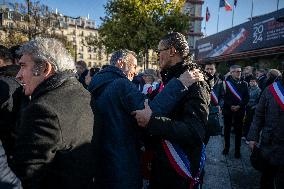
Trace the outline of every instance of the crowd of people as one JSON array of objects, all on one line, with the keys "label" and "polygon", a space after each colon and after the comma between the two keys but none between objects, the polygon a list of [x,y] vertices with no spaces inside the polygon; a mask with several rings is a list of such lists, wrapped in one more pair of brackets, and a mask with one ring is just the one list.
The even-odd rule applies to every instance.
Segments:
[{"label": "crowd of people", "polygon": [[[9,49],[0,47],[0,185],[1,189],[87,188],[104,189],[183,189],[188,188],[193,189],[202,188],[204,175],[206,147],[211,136],[224,135],[224,144],[223,155],[230,153],[230,138],[232,127],[235,134],[235,143],[234,154],[235,158],[241,158],[241,137],[245,140],[252,150],[252,165],[262,171],[261,188],[283,188],[284,142],[284,91],[281,71],[275,69],[265,70],[248,66],[243,69],[238,65],[231,65],[228,73],[221,77],[217,72],[216,64],[210,62],[202,67],[193,62],[189,46],[185,37],[181,33],[174,32],[162,37],[158,45],[158,52],[160,71],[149,69],[137,75],[137,58],[135,52],[127,49],[121,49],[113,52],[109,64],[102,67],[88,69],[84,61],[75,62],[68,52],[58,40],[49,38],[36,38],[16,48]],[[266,166],[259,167],[259,160],[264,160]],[[222,129],[220,121],[223,117],[225,127]]]}]

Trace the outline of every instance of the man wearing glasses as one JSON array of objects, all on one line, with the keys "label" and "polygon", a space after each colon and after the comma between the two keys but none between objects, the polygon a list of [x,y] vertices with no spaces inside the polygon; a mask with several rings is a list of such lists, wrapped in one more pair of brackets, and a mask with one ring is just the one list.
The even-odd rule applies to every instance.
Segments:
[{"label": "man wearing glasses", "polygon": [[[139,126],[145,128],[151,139],[150,146],[154,152],[153,159],[151,164],[150,189],[177,189],[199,188],[201,179],[200,176],[204,166],[204,149],[203,140],[205,135],[207,118],[209,110],[208,110],[210,95],[210,88],[206,81],[203,81],[192,84],[185,97],[181,99],[172,111],[168,114],[159,115],[152,111],[153,108],[145,103],[145,109],[135,111],[135,116]],[[191,53],[185,36],[179,33],[176,32],[165,35],[160,41],[158,47],[159,58],[162,80],[166,89],[169,85],[169,81],[173,78],[178,78],[186,69],[193,70],[198,67],[195,63],[191,61]],[[161,94],[160,92],[157,97]],[[161,92],[165,90],[164,88]]]},{"label": "man wearing glasses", "polygon": [[249,98],[248,85],[245,81],[241,81],[241,67],[238,65],[232,65],[230,68],[230,74],[224,82],[223,84],[225,96],[224,97],[223,116],[224,114],[224,132],[225,146],[223,151],[223,155],[227,155],[229,153],[230,145],[230,137],[231,127],[234,126],[235,136],[235,158],[240,158],[241,154],[240,153],[242,130],[243,120],[245,112],[245,107],[248,102]]}]

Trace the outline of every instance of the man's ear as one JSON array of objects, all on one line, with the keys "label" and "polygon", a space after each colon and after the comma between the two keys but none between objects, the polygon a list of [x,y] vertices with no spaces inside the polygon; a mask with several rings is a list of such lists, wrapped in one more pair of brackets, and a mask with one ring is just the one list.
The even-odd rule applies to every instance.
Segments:
[{"label": "man's ear", "polygon": [[44,71],[44,77],[46,78],[53,74],[54,73],[54,69],[50,63],[46,62],[46,65]]},{"label": "man's ear", "polygon": [[119,59],[116,64],[116,68],[117,67],[121,69],[123,68],[124,64],[122,60],[120,59]]},{"label": "man's ear", "polygon": [[171,47],[170,50],[170,55],[171,57],[175,55],[177,52],[175,48],[173,47]]}]

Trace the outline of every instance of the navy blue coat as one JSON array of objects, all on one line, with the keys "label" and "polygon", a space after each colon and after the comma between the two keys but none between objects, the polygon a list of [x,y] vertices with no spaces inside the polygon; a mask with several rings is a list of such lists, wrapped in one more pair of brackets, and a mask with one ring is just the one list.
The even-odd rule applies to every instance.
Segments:
[{"label": "navy blue coat", "polygon": [[[140,134],[135,118],[130,115],[132,111],[143,108],[145,97],[137,88],[125,75],[120,69],[114,66],[109,66],[94,76],[89,86],[89,90],[92,94],[92,108],[94,112],[94,134],[92,142],[95,148],[95,152],[96,164],[95,169],[96,173],[95,176],[96,188],[104,189],[140,189],[142,186],[142,182],[140,166]],[[172,110],[177,103],[186,93],[183,85],[177,79],[173,79],[163,91],[149,104],[154,112],[165,115]]]}]

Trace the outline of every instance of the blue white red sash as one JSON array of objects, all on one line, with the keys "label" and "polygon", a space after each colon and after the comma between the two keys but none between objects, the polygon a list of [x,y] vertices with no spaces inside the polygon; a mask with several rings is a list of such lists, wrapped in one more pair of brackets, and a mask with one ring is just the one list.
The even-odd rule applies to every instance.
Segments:
[{"label": "blue white red sash", "polygon": [[190,162],[187,156],[179,146],[167,140],[163,140],[162,143],[167,156],[171,164],[178,174],[190,180],[191,180],[190,185],[190,189],[193,189],[194,185],[201,182],[199,178],[201,171],[204,167],[206,157],[205,156],[205,146],[203,143],[202,153],[200,163],[199,170],[196,176],[194,177],[192,176],[190,168]]},{"label": "blue white red sash", "polygon": [[218,104],[219,104],[218,99],[214,91],[214,89],[212,89],[211,94],[211,100],[216,107]]},{"label": "blue white red sash", "polygon": [[276,82],[275,82],[269,86],[269,89],[274,97],[276,101],[284,112],[284,89],[280,82],[280,81]]},{"label": "blue white red sash", "polygon": [[240,101],[242,100],[241,96],[233,84],[229,81],[225,80],[225,83],[227,87],[234,96]]}]

